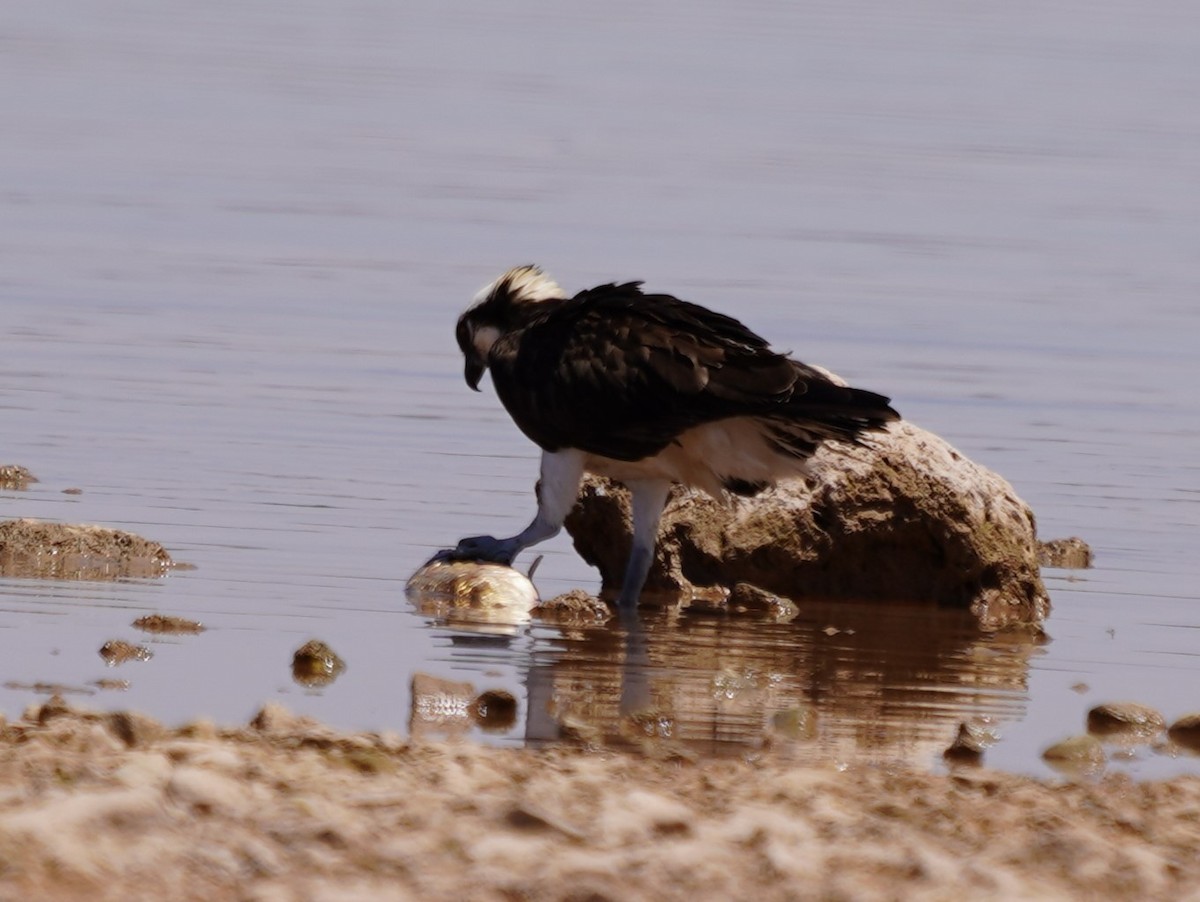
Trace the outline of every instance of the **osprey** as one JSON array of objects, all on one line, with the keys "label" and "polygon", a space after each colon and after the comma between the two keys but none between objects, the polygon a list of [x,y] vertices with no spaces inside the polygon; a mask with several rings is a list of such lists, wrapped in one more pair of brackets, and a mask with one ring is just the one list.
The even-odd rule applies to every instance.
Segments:
[{"label": "osprey", "polygon": [[465,380],[474,391],[488,368],[498,396],[520,430],[542,449],[536,517],[521,533],[505,539],[483,536],[465,538],[442,557],[484,559],[509,564],[521,550],[556,535],[574,504],[585,472],[606,476],[627,486],[631,493],[633,540],[617,604],[626,609],[636,605],[654,556],[658,524],[672,484],[692,485],[716,497],[754,494],[785,476],[804,475],[806,461],[824,440],[858,443],[862,433],[883,428],[898,417],[885,396],[837,384],[824,372],[771,350],[766,341],[735,319],[668,295],[643,293],[640,282],[604,284],[569,297],[536,266],[514,267],[481,291],[457,323],[456,339],[465,357]]}]

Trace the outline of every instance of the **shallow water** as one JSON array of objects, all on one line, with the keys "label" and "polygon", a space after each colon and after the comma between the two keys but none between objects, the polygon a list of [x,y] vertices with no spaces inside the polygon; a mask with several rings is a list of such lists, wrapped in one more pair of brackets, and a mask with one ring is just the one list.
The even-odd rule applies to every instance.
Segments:
[{"label": "shallow water", "polygon": [[[452,322],[477,288],[514,263],[540,261],[569,289],[630,277],[736,315],[783,347],[892,397],[901,412],[1007,477],[1036,511],[1044,538],[1081,534],[1097,552],[1095,570],[1046,572],[1054,606],[1044,647],[997,646],[930,612],[807,609],[794,625],[772,626],[698,617],[648,628],[646,664],[631,671],[653,704],[674,710],[671,734],[712,752],[754,746],[772,712],[810,704],[818,712],[820,754],[907,758],[932,767],[962,718],[990,716],[1001,738],[986,760],[1008,769],[1046,774],[1039,750],[1083,726],[1086,709],[1101,701],[1137,699],[1172,717],[1200,708],[1200,566],[1192,549],[1200,522],[1200,403],[1196,400],[1200,208],[1200,12],[1168,1],[1130,8],[972,9],[932,1],[916,4],[635,5],[590,13],[527,1],[501,11],[483,4],[258,4],[252,9],[164,2],[33,5],[10,9],[0,30],[0,97],[7,116],[0,151],[0,463],[24,463],[42,480],[25,491],[0,491],[0,516],[101,523],[155,538],[197,569],[152,582],[0,581],[0,709],[12,717],[40,695],[26,686],[40,681],[90,690],[86,705],[137,708],[169,720],[241,720],[270,698],[347,728],[405,729],[411,673],[420,671],[517,694],[521,724],[489,742],[543,738],[546,701],[602,719],[631,673],[614,632],[531,627],[510,638],[480,637],[428,622],[405,602],[404,580],[431,552],[464,534],[513,532],[531,515],[536,456],[490,394],[465,389]],[[349,667],[329,688],[308,691],[290,680],[291,653],[311,636],[328,641]],[[598,582],[562,537],[549,544],[536,580],[543,596]],[[204,621],[201,636],[139,638],[130,621],[156,610]],[[1200,760],[1145,753],[1109,767],[1147,776],[1200,771]],[[113,637],[149,640],[154,659],[106,669],[96,650]],[[127,691],[95,690],[94,679],[128,678]]]}]

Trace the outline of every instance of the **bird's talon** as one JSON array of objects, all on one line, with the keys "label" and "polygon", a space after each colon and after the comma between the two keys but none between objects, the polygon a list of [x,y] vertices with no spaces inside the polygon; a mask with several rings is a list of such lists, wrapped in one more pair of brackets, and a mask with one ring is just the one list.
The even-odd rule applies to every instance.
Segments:
[{"label": "bird's talon", "polygon": [[464,537],[454,548],[440,550],[429,560],[441,562],[460,561],[497,563],[510,566],[519,549],[514,549],[511,542],[497,539],[491,536]]}]

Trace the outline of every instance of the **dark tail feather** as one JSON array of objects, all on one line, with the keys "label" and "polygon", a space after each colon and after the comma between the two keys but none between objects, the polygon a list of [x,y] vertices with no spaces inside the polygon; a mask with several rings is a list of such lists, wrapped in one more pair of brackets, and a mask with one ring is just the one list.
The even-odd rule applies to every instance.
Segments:
[{"label": "dark tail feather", "polygon": [[860,429],[866,431],[881,429],[889,423],[900,419],[899,413],[891,407],[889,398],[871,391],[846,387],[840,389],[846,394],[845,406],[839,410],[830,412],[839,419],[844,419],[848,422],[861,424]]},{"label": "dark tail feather", "polygon": [[862,444],[861,438],[864,433],[880,430],[901,417],[890,405],[890,399],[874,392],[836,385],[830,382],[810,383],[808,392],[793,397],[772,420],[773,431],[781,449],[800,457],[808,457],[821,441],[830,439],[853,444]]}]

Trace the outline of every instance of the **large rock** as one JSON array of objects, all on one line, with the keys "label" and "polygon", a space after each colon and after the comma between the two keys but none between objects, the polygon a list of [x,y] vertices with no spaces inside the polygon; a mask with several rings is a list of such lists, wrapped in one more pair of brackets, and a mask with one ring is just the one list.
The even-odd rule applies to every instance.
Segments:
[{"label": "large rock", "polygon": [[[971,461],[935,435],[903,421],[870,438],[870,448],[826,443],[810,461],[811,480],[789,480],[755,497],[717,501],[700,492],[675,488],[662,520],[655,564],[644,594],[690,595],[705,587],[749,584],[792,599],[832,599],[917,602],[970,608],[984,629],[1042,622],[1051,606],[1040,577],[1034,515],[1003,478]],[[578,504],[565,523],[581,556],[600,569],[605,592],[619,589],[629,545],[628,494],[619,484],[588,476]]]}]

